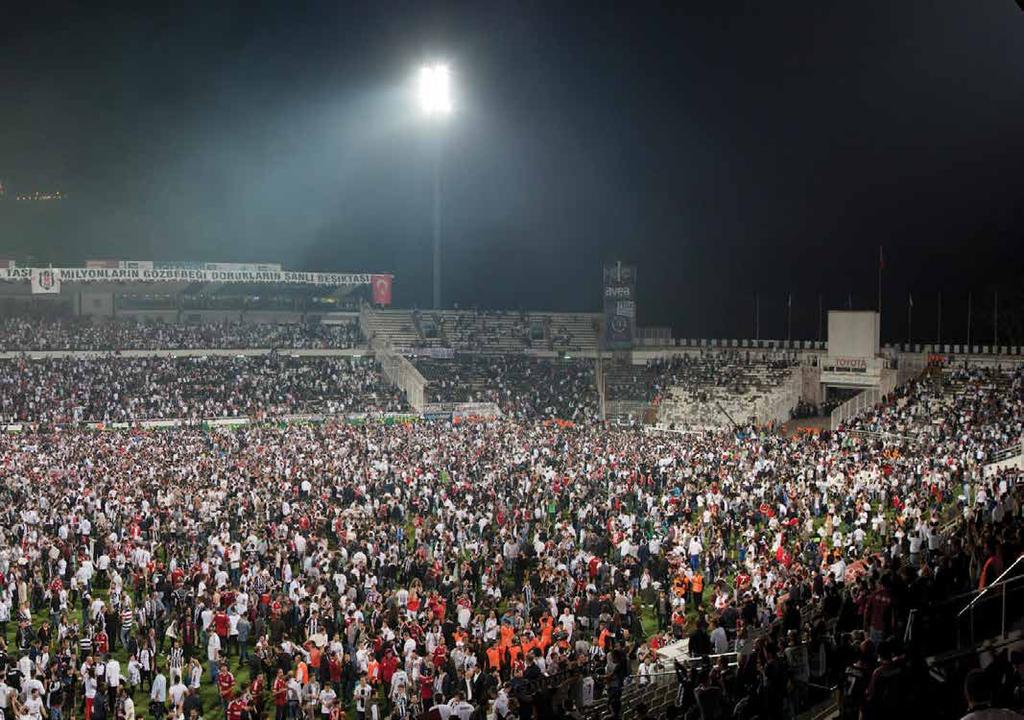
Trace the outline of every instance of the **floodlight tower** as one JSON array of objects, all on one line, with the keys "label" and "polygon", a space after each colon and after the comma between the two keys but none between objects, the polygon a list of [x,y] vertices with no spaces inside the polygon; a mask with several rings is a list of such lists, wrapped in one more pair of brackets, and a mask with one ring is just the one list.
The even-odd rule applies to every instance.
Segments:
[{"label": "floodlight tower", "polygon": [[436,62],[422,66],[419,72],[419,98],[421,110],[424,116],[436,126],[435,146],[433,156],[433,309],[441,309],[441,187],[440,178],[441,132],[445,121],[452,112],[451,75],[449,67],[445,64]]}]

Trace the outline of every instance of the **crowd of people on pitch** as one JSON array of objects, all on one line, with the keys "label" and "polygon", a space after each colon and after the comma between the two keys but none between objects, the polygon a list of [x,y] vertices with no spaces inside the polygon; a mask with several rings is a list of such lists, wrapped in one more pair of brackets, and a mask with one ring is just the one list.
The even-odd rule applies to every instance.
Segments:
[{"label": "crowd of people on pitch", "polygon": [[262,418],[296,414],[336,414],[401,411],[407,407],[401,394],[388,382],[373,359],[337,357],[300,357],[273,353],[267,355],[180,357],[70,357],[32,360],[24,357],[0,361],[0,424],[27,422],[60,425],[78,422],[130,422],[161,419],[195,420],[238,417]]},{"label": "crowd of people on pitch", "polygon": [[[1024,432],[1024,373],[998,378],[979,372],[957,373],[955,393],[933,376],[911,384],[846,430],[787,438],[757,430],[682,435],[518,419],[460,423],[254,425],[234,430],[34,431],[0,435],[0,636],[5,640],[0,705],[5,718],[203,718],[299,720],[396,717],[491,718],[578,717],[593,696],[603,697],[617,716],[626,687],[654,683],[666,671],[656,652],[674,640],[688,640],[690,656],[721,656],[679,672],[681,693],[665,712],[703,717],[791,717],[806,706],[816,685],[828,686],[857,667],[842,706],[874,718],[926,695],[891,637],[904,638],[908,614],[967,587],[989,584],[1020,553],[1020,489],[1013,474],[983,475],[985,461]],[[117,383],[127,373],[96,367],[104,383]],[[1005,674],[994,692],[1013,695],[1017,688]],[[952,539],[940,529],[956,517],[963,523]],[[267,376],[281,376],[290,366],[280,358]],[[128,386],[104,394],[116,403]]]},{"label": "crowd of people on pitch", "polygon": [[281,349],[346,349],[363,345],[364,341],[357,321],[335,324],[309,323],[280,324],[224,322],[185,324],[116,319],[92,322],[88,319],[53,319],[11,317],[0,320],[0,352],[23,351],[102,351],[141,350],[274,348]]},{"label": "crowd of people on pitch", "polygon": [[[765,717],[765,707],[780,708],[769,716],[790,717],[834,695],[839,717],[849,720],[916,716],[959,717],[963,712],[995,707],[1024,711],[1024,651],[1000,649],[990,664],[968,681],[967,708],[960,693],[965,672],[978,664],[980,656],[970,655],[937,671],[947,677],[942,683],[933,681],[925,657],[955,647],[958,613],[971,599],[970,591],[987,587],[1024,551],[1024,523],[1021,516],[1024,489],[1019,474],[1004,475],[978,488],[979,502],[964,505],[964,518],[946,538],[933,527],[910,533],[899,550],[880,553],[854,562],[855,573],[847,572],[846,558],[839,557],[828,575],[812,574],[797,577],[779,614],[764,634],[752,629],[757,606],[754,596],[742,591],[738,602],[724,598],[710,618],[701,622],[689,638],[689,652],[712,656],[723,651],[736,654],[675,667],[680,683],[681,713],[693,712],[695,717]],[[989,636],[998,633],[1000,619],[992,604],[987,606]],[[847,573],[846,582],[836,582],[835,573]],[[738,575],[737,591],[745,577]]]},{"label": "crowd of people on pitch", "polygon": [[428,382],[427,391],[429,402],[495,402],[506,416],[522,419],[559,419],[577,422],[593,422],[598,416],[598,401],[593,362],[587,360],[545,359],[519,355],[481,355],[461,354],[453,359],[416,358],[415,365]]}]

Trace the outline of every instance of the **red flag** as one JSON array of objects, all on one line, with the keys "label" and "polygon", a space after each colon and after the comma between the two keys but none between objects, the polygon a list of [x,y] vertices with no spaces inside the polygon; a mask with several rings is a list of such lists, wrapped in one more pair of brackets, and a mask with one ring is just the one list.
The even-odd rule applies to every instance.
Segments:
[{"label": "red flag", "polygon": [[379,274],[371,275],[372,293],[372,299],[374,304],[383,305],[390,305],[392,300],[392,275]]}]

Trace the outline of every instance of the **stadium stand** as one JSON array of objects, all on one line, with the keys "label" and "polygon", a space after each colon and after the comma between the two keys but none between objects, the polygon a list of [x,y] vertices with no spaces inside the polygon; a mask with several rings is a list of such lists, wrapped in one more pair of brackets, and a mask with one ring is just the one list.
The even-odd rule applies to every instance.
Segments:
[{"label": "stadium stand", "polygon": [[437,312],[432,314],[440,330],[446,346],[461,350],[467,350],[510,353],[522,351],[530,346],[530,322],[525,313],[514,314],[473,312]]},{"label": "stadium stand", "polygon": [[88,319],[30,320],[14,317],[0,321],[0,352],[80,350],[99,351],[177,349],[233,349],[266,348],[302,349],[353,348],[365,343],[356,318],[336,324],[306,323],[284,324],[248,323],[225,323],[185,324],[123,320],[92,322]]},{"label": "stadium stand", "polygon": [[[0,438],[0,697],[19,717],[96,707],[125,718],[130,697],[154,717],[197,712],[257,717],[271,707],[338,720],[342,709],[381,717],[429,714],[609,718],[723,717],[957,717],[967,710],[961,689],[966,681],[974,706],[1024,706],[1024,574],[1021,470],[999,464],[1024,438],[1024,369],[987,366],[931,367],[831,430],[786,436],[771,431],[769,414],[787,403],[795,369],[793,355],[708,348],[639,366],[607,366],[602,391],[616,399],[658,400],[699,432],[671,433],[597,423],[597,366],[591,360],[538,358],[520,350],[491,354],[456,352],[445,343],[518,343],[520,322],[466,321],[457,333],[430,313],[373,311],[367,334],[437,344],[413,359],[433,402],[491,401],[505,411],[496,421],[430,421],[412,415],[377,363],[342,351],[322,358],[279,353],[127,357],[73,353],[58,359],[11,358],[0,362],[0,420],[14,424]],[[254,421],[236,428],[85,428],[147,418],[241,418]],[[192,331],[144,328],[125,344],[193,343]],[[105,337],[42,325],[58,344],[108,343]],[[693,410],[715,403],[735,410],[736,427],[723,427]],[[198,340],[231,347],[240,329],[224,325],[223,334]]]},{"label": "stadium stand", "polygon": [[549,360],[520,355],[459,355],[452,359],[417,358],[414,364],[428,382],[427,393],[429,402],[494,402],[509,416],[524,419],[558,419],[589,422],[596,419],[598,411],[593,362],[583,360]]},{"label": "stadium stand", "polygon": [[427,339],[419,329],[418,312],[406,310],[374,310],[364,307],[361,317],[361,323],[363,334],[369,342],[379,341],[387,343],[394,347],[407,348],[427,347],[432,344],[441,344],[436,341],[432,343]]},{"label": "stadium stand", "polygon": [[701,350],[650,361],[645,365],[635,365],[619,362],[606,366],[604,376],[606,397],[610,404],[633,408],[627,403],[656,404],[659,423],[673,429],[700,429],[729,427],[733,422],[744,423],[753,417],[759,423],[788,421],[799,402],[799,388],[793,372],[799,361],[794,353],[756,350]]},{"label": "stadium stand", "polygon": [[363,312],[366,337],[376,337],[396,347],[420,348],[441,347],[464,351],[481,351],[495,353],[513,353],[529,349],[542,351],[595,353],[598,348],[600,324],[597,315],[586,314],[462,311],[414,311],[368,309]]},{"label": "stadium stand", "polygon": [[61,359],[0,361],[0,423],[36,422],[55,425],[76,422],[128,422],[159,419],[198,419],[232,417],[270,417],[299,414],[332,414],[368,411],[401,411],[407,406],[382,375],[374,362],[360,359],[302,357],[272,354],[255,356],[165,357],[66,357]]}]

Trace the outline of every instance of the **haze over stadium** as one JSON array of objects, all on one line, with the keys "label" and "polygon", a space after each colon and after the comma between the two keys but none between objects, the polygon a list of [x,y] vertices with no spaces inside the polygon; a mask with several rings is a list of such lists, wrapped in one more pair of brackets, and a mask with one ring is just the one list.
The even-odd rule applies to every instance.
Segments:
[{"label": "haze over stadium", "polygon": [[484,719],[1021,717],[1024,707],[1024,301],[1021,281],[1024,211],[1016,178],[1024,164],[1024,16],[1013,2],[907,2],[890,4],[740,3],[703,8],[432,3],[362,7],[333,4],[27,5],[7,11],[0,53],[0,609],[0,720],[211,720]]}]

